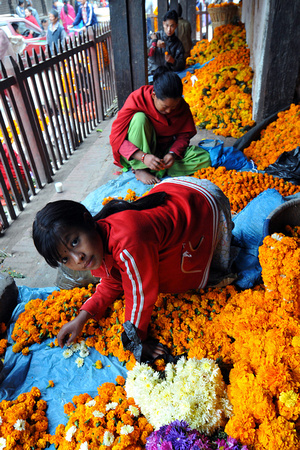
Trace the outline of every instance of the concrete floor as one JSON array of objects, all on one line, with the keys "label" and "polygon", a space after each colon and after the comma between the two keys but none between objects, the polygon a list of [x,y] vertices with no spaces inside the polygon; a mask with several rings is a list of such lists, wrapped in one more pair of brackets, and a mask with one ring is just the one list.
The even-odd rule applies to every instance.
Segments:
[{"label": "concrete floor", "polygon": [[[0,268],[0,272],[11,270],[23,274],[25,278],[15,278],[17,286],[26,286],[33,288],[51,287],[56,285],[57,270],[49,267],[35,249],[31,235],[32,224],[36,214],[47,202],[63,199],[71,199],[79,202],[85,199],[88,194],[112,179],[117,178],[117,167],[113,164],[113,160],[109,139],[113,117],[102,122],[96,129],[102,129],[102,132],[93,131],[56,174],[53,178],[55,182],[60,181],[63,185],[63,192],[58,194],[55,190],[54,183],[48,184],[26,205],[25,209],[0,238],[0,251],[9,254],[4,260]],[[231,146],[236,140],[232,138],[225,138],[214,135],[211,131],[200,130],[195,137],[191,140],[191,144],[197,145],[201,139],[219,139],[224,141],[224,146]]]}]

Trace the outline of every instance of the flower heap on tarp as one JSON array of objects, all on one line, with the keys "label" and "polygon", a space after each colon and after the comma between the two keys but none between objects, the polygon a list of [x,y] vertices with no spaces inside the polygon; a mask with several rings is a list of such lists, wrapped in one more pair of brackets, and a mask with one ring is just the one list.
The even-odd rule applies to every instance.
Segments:
[{"label": "flower heap on tarp", "polygon": [[246,32],[244,26],[228,24],[215,29],[213,39],[210,41],[203,39],[197,42],[190,52],[190,57],[186,61],[187,65],[190,66],[198,63],[203,64],[211,60],[220,54],[231,50],[246,46]]},{"label": "flower heap on tarp", "polygon": [[300,186],[297,186],[280,178],[265,173],[249,172],[245,171],[241,172],[234,170],[227,170],[223,167],[214,168],[210,167],[210,168],[201,169],[194,174],[194,177],[201,179],[208,179],[219,187],[229,200],[232,212],[238,213],[252,200],[265,190],[275,188],[283,197],[295,194],[300,192]]},{"label": "flower heap on tarp", "polygon": [[143,414],[155,429],[171,423],[176,419],[186,421],[191,427],[209,435],[213,433],[216,429],[225,425],[226,419],[230,417],[232,413],[221,371],[215,361],[205,358],[201,360],[193,359],[187,360],[182,356],[176,364],[170,363],[166,365],[164,380],[150,365],[136,363],[135,367],[128,372],[125,387],[128,396],[133,398]]},{"label": "flower heap on tarp", "polygon": [[123,387],[125,381],[124,378],[119,376],[116,380],[117,384],[111,383],[105,383],[98,388],[98,395],[93,398],[87,394],[83,394],[73,397],[73,403],[67,403],[64,407],[65,412],[69,417],[67,425],[60,424],[56,429],[56,432],[51,441],[55,446],[61,450],[79,449],[80,450],[95,450],[101,447],[117,450],[129,448],[140,449],[144,448],[147,438],[154,429],[141,414],[139,409],[135,404],[132,398],[127,398],[126,393]]},{"label": "flower heap on tarp", "polygon": [[33,387],[30,392],[24,393],[19,395],[16,400],[10,401],[4,400],[0,402],[0,449],[45,448],[51,436],[47,434],[48,422],[45,411],[47,407],[46,401],[40,399],[41,393],[37,387]]},{"label": "flower heap on tarp", "polygon": [[249,158],[253,159],[259,170],[263,170],[269,165],[274,163],[283,152],[287,152],[292,150],[299,146],[300,140],[300,105],[291,104],[290,108],[277,114],[277,119],[270,123],[266,128],[261,131],[260,139],[250,143],[249,147],[243,150],[244,154]]},{"label": "flower heap on tarp", "polygon": [[[241,39],[241,45],[236,48],[225,51],[222,53],[219,51],[215,58],[203,67],[195,70],[193,74],[189,73],[182,79],[183,85],[183,94],[185,99],[189,105],[196,125],[201,128],[214,129],[215,134],[219,134],[225,136],[240,137],[256,123],[252,119],[252,100],[251,96],[253,73],[249,65],[250,59],[250,53],[245,41]],[[242,31],[244,27],[238,27]]]},{"label": "flower heap on tarp", "polygon": [[201,434],[196,430],[190,428],[186,422],[177,420],[170,424],[163,426],[151,434],[147,439],[146,446],[146,450],[201,450],[247,450],[247,447],[240,445],[236,439],[227,436],[225,432],[219,431],[211,437]]}]

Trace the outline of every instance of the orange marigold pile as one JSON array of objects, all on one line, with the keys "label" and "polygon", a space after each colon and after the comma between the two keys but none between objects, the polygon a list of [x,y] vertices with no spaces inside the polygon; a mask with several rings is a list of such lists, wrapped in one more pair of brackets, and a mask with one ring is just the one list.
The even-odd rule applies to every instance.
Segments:
[{"label": "orange marigold pile", "polygon": [[154,429],[141,414],[133,399],[126,397],[126,392],[123,387],[125,380],[120,376],[116,378],[117,384],[111,383],[105,383],[98,388],[98,395],[93,398],[87,394],[83,394],[73,397],[73,403],[66,404],[64,408],[69,417],[67,425],[59,425],[56,430],[55,436],[52,437],[52,443],[61,450],[78,449],[97,450],[101,447],[108,448],[114,450],[133,449],[137,450],[145,448],[146,439]]},{"label": "orange marigold pile", "polygon": [[16,400],[11,401],[3,400],[0,403],[0,448],[11,449],[43,449],[47,447],[50,441],[50,435],[47,434],[48,422],[45,411],[47,407],[46,401],[40,399],[41,393],[37,387],[33,387],[30,392],[24,393],[19,395]]},{"label": "orange marigold pile", "polygon": [[278,118],[267,126],[261,133],[260,139],[252,142],[244,151],[245,155],[249,158],[253,159],[259,170],[263,170],[269,165],[274,163],[283,152],[292,150],[299,146],[300,140],[300,105],[291,104],[290,108],[288,110],[278,113]]},{"label": "orange marigold pile", "polygon": [[300,186],[297,186],[282,179],[265,173],[249,172],[241,172],[234,170],[228,170],[224,167],[201,169],[194,174],[194,177],[202,179],[208,179],[219,187],[228,198],[231,206],[231,210],[236,213],[240,211],[253,199],[258,195],[267,189],[275,189],[284,197],[300,192]]}]

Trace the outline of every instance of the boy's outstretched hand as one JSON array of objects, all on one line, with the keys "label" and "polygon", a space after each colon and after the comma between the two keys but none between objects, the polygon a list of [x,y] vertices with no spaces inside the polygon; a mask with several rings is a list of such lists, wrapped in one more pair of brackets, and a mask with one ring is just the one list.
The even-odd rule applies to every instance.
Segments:
[{"label": "boy's outstretched hand", "polygon": [[65,345],[70,346],[80,334],[87,320],[91,318],[91,314],[86,311],[81,310],[79,314],[75,319],[64,325],[58,334],[57,339],[58,339],[58,343],[61,348]]}]

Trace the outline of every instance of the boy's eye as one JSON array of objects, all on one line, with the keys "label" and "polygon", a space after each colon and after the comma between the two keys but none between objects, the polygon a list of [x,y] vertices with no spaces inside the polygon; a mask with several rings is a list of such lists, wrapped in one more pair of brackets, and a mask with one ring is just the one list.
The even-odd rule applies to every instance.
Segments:
[{"label": "boy's eye", "polygon": [[73,239],[71,243],[71,246],[74,247],[78,244],[79,240],[78,236],[77,238]]}]

